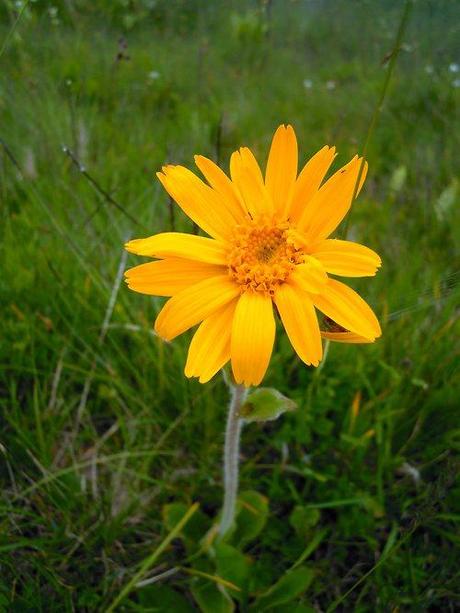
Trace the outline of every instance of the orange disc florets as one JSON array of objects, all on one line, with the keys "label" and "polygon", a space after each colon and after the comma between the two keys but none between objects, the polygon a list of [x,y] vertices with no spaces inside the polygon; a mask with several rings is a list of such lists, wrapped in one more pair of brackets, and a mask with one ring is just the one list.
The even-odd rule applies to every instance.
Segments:
[{"label": "orange disc florets", "polygon": [[249,289],[273,294],[277,285],[285,282],[296,265],[304,262],[304,255],[302,251],[295,243],[288,224],[276,224],[269,221],[264,222],[260,220],[256,223],[236,227],[231,242],[231,248],[229,252],[228,267],[231,278],[237,283],[242,286],[242,290]]}]

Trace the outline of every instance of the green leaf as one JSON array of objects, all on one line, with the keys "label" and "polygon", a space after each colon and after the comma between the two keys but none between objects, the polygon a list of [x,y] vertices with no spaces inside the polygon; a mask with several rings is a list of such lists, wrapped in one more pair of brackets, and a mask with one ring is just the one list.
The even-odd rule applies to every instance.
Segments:
[{"label": "green leaf", "polygon": [[293,569],[301,565],[319,546],[327,534],[329,529],[325,528],[315,532],[311,539],[309,540],[308,544],[293,566]]},{"label": "green leaf", "polygon": [[289,518],[289,521],[291,525],[295,530],[298,536],[305,538],[310,534],[311,530],[318,522],[320,518],[320,512],[318,509],[305,507],[299,505],[294,508]]},{"label": "green leaf", "polygon": [[192,613],[195,609],[187,600],[184,596],[170,587],[165,585],[151,585],[139,589],[138,593],[139,603],[141,606],[142,610],[146,609],[160,613],[172,611],[176,613]]},{"label": "green leaf", "polygon": [[235,543],[240,547],[245,545],[256,538],[264,528],[267,520],[269,511],[267,498],[257,492],[251,490],[239,493],[237,504],[235,529],[231,536],[230,540]]},{"label": "green leaf", "polygon": [[200,579],[192,586],[191,590],[192,594],[200,609],[204,613],[233,613],[235,606],[232,600],[226,591],[226,588],[219,587],[214,583]]},{"label": "green leaf", "polygon": [[246,401],[240,409],[239,416],[248,422],[252,422],[269,421],[277,419],[280,415],[287,411],[292,411],[297,407],[296,403],[282,394],[277,390],[273,388],[258,388],[248,396]]},{"label": "green leaf", "polygon": [[238,599],[243,598],[246,590],[247,581],[249,576],[251,564],[250,558],[229,544],[221,542],[215,545],[214,549],[216,565],[217,575],[240,588],[240,592],[227,587],[228,593]]},{"label": "green leaf", "polygon": [[[199,510],[197,510],[194,515],[186,525],[180,535],[187,541],[198,544],[209,529],[211,523],[209,519],[204,513]],[[173,529],[188,510],[188,505],[181,503],[171,503],[164,506],[162,510],[163,520],[165,527],[169,530]]]},{"label": "green leaf", "polygon": [[309,587],[314,577],[314,572],[308,566],[301,566],[293,570],[289,571],[276,583],[266,592],[257,599],[251,608],[255,611],[262,611],[283,604],[291,602],[303,594]]}]

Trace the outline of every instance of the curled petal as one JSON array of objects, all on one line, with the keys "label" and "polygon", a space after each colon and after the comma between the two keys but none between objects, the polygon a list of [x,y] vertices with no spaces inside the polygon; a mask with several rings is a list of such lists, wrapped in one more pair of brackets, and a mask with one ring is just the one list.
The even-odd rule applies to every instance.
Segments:
[{"label": "curled petal", "polygon": [[349,331],[335,332],[325,331],[321,330],[321,337],[334,342],[354,344],[368,344],[373,343],[376,339],[367,339]]}]

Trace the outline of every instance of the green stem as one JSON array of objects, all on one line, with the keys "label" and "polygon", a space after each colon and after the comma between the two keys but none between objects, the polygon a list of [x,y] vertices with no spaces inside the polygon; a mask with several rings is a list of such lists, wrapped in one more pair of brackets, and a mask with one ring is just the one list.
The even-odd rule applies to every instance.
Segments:
[{"label": "green stem", "polygon": [[239,454],[240,436],[243,422],[239,415],[240,410],[247,397],[248,389],[242,385],[231,385],[232,394],[228,414],[225,435],[224,458],[223,474],[224,476],[224,498],[221,521],[219,527],[219,539],[223,538],[233,524],[235,513],[239,473]]},{"label": "green stem", "polygon": [[[351,200],[352,204],[356,197],[362,174],[369,145],[384,103],[388,90],[390,82],[402,44],[402,40],[408,23],[410,14],[414,0],[406,0],[394,45],[389,55],[389,65],[379,98],[375,107],[367,132],[361,152],[362,158],[357,178]],[[350,215],[348,215],[343,230],[343,238],[347,237]]]},{"label": "green stem", "polygon": [[16,18],[8,32],[6,36],[2,46],[0,50],[0,59],[6,49],[10,39],[14,33],[28,5],[30,0],[26,0],[22,6]]}]

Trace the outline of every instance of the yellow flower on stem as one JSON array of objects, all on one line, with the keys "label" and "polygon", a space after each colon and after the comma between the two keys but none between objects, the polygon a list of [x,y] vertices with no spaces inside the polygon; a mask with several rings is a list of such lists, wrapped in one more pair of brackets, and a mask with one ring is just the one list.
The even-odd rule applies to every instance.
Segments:
[{"label": "yellow flower on stem", "polygon": [[[204,384],[230,360],[235,381],[246,386],[258,385],[266,373],[275,340],[275,307],[294,349],[305,364],[317,366],[322,358],[322,337],[341,342],[357,343],[373,342],[381,333],[379,322],[370,307],[354,290],[330,276],[358,277],[374,275],[381,264],[380,257],[371,249],[353,242],[329,238],[348,212],[355,192],[359,194],[367,172],[367,163],[357,156],[323,183],[324,178],[335,156],[335,148],[325,146],[309,160],[298,176],[298,153],[296,136],[292,127],[281,125],[274,134],[264,176],[252,152],[244,147],[233,153],[230,162],[230,178],[212,161],[202,156],[195,156],[195,161],[207,184],[185,167],[166,165],[157,175],[166,190],[182,209],[209,237],[169,232],[127,242],[126,249],[130,252],[158,259],[135,267],[126,272],[128,287],[141,293],[170,297],[156,319],[155,330],[164,340],[171,340],[195,325],[200,324],[190,344],[185,370],[187,377],[197,377]],[[316,310],[321,311],[330,323],[327,330],[320,331]],[[360,185],[356,187],[361,168]]]}]

